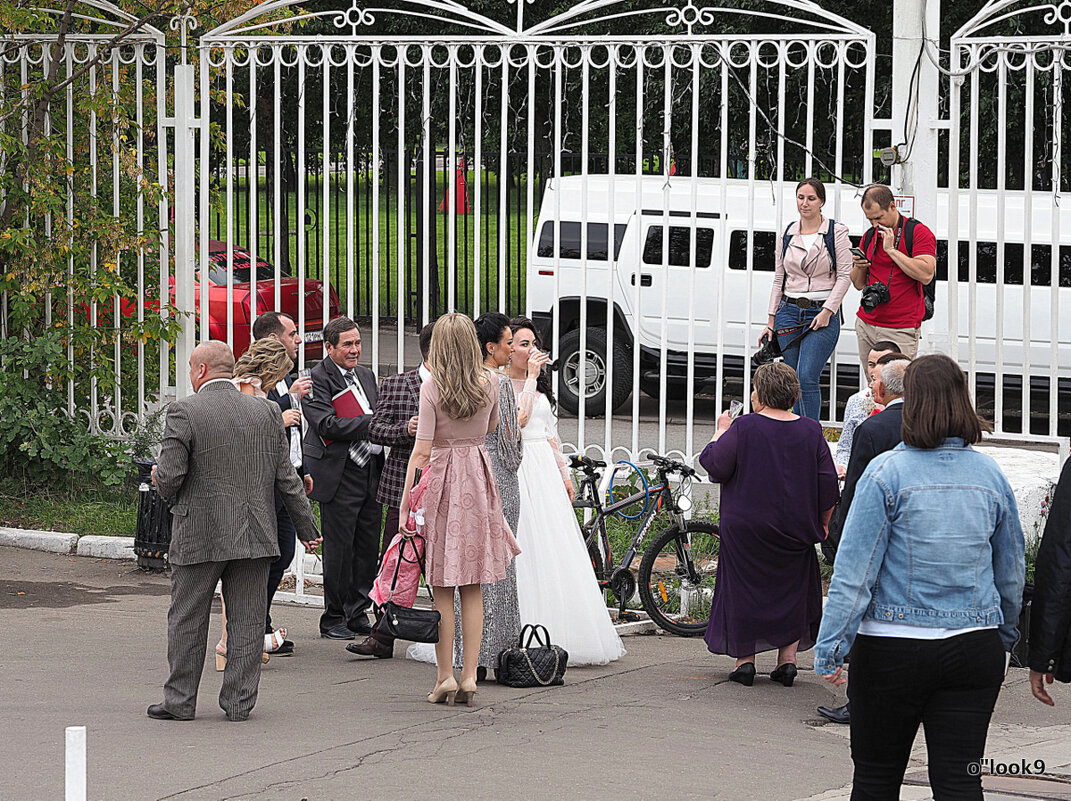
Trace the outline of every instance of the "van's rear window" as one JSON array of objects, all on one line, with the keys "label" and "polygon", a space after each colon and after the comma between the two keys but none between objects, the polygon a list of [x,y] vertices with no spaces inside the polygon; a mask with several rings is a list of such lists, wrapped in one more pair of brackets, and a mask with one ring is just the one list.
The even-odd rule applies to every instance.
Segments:
[{"label": "van's rear window", "polygon": [[[691,227],[670,226],[669,244],[669,266],[691,267],[690,250]],[[653,265],[661,265],[663,261],[662,246],[662,225],[650,225],[648,229],[643,254],[643,263]],[[695,266],[699,268],[708,268],[711,262],[714,231],[710,228],[696,227],[696,252]]]},{"label": "van's rear window", "polygon": [[[607,231],[609,226],[605,223],[587,223],[587,259],[597,261],[608,261]],[[560,258],[579,260],[581,256],[581,228],[579,222],[562,221],[560,225],[562,242],[559,253]],[[537,252],[539,257],[554,258],[554,235],[555,223],[546,221],[542,227]],[[618,260],[627,224],[615,224],[615,248],[614,259]]]}]

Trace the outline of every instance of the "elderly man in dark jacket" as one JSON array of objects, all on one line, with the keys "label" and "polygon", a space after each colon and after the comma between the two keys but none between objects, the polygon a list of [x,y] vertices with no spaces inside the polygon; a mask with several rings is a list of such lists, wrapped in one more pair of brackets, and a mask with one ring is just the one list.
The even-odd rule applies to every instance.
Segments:
[{"label": "elderly man in dark jacket", "polygon": [[1032,694],[1040,701],[1051,706],[1055,703],[1044,686],[1056,680],[1066,683],[1071,681],[1071,460],[1064,465],[1055,491],[1036,561],[1034,592],[1032,602],[1028,657],[1029,676]]}]

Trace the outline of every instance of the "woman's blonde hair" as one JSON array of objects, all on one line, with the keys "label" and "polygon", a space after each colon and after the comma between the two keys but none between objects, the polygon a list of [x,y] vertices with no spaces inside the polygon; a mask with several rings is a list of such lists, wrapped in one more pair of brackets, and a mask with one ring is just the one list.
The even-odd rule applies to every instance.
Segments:
[{"label": "woman's blonde hair", "polygon": [[452,419],[461,420],[473,417],[488,401],[487,387],[488,379],[481,355],[475,326],[471,319],[461,313],[449,313],[439,318],[433,329],[428,363],[439,394],[439,404],[444,413]]},{"label": "woman's blonde hair", "polygon": [[236,361],[234,369],[234,378],[256,377],[260,379],[262,388],[266,393],[289,373],[293,365],[282,343],[272,337],[253,341],[249,349]]}]

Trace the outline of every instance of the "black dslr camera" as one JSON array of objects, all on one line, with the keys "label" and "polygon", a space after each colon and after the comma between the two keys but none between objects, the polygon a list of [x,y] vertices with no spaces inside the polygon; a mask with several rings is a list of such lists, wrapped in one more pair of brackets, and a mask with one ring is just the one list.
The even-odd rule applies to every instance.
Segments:
[{"label": "black dslr camera", "polygon": [[760,341],[760,347],[751,357],[752,366],[757,368],[761,365],[784,359],[779,345],[777,336],[767,333]]},{"label": "black dslr camera", "polygon": [[888,302],[891,298],[889,287],[885,283],[878,282],[867,286],[862,290],[860,298],[860,306],[868,313],[872,313],[878,305]]}]

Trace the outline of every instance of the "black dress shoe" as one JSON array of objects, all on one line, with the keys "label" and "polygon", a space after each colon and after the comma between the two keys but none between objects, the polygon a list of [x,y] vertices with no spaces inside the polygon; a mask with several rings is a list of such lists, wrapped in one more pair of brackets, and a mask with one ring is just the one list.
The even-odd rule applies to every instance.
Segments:
[{"label": "black dress shoe", "polygon": [[821,715],[834,723],[845,724],[850,724],[850,714],[849,703],[839,707],[831,707],[821,706],[817,707],[817,712]]},{"label": "black dress shoe", "polygon": [[354,624],[348,624],[349,629],[357,634],[366,636],[370,634],[372,630],[372,627],[367,618],[362,615]]},{"label": "black dress shoe", "polygon": [[756,669],[754,663],[749,662],[741,665],[729,674],[729,680],[747,686],[752,686],[756,673]]},{"label": "black dress shoe", "polygon": [[791,687],[798,673],[797,665],[790,663],[784,663],[770,673],[770,678],[786,687]]},{"label": "black dress shoe", "polygon": [[368,637],[359,643],[352,643],[346,646],[346,651],[361,656],[370,656],[382,659],[391,659],[393,656],[393,648],[371,637]]},{"label": "black dress shoe", "polygon": [[355,639],[355,633],[344,624],[339,624],[325,631],[321,629],[321,637],[324,638],[339,640],[351,640]]},{"label": "black dress shoe", "polygon": [[193,718],[184,718],[175,715],[166,709],[163,704],[153,704],[148,707],[147,711],[147,715],[151,718],[158,720],[190,720]]}]

